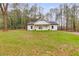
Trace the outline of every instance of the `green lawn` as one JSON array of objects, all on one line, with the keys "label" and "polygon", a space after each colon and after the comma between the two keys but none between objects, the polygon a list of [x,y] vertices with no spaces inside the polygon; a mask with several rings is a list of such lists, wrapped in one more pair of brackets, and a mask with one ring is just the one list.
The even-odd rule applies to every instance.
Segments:
[{"label": "green lawn", "polygon": [[30,55],[30,56],[33,55],[38,56],[36,55],[40,56],[42,55],[44,56],[48,56],[55,55],[53,56],[58,55],[59,57],[59,55],[63,56],[64,55],[70,55],[68,56],[75,55],[79,55],[79,36],[77,35],[72,34],[67,32],[61,31],[31,31],[17,30],[11,30],[7,32],[4,32],[0,31],[0,55],[5,56],[5,55],[8,56],[12,56],[10,55],[14,56],[18,56],[17,55],[21,56]]}]

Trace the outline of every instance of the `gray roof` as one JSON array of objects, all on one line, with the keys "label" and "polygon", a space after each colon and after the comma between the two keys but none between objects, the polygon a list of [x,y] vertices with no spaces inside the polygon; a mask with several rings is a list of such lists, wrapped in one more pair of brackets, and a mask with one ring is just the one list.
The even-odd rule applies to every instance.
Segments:
[{"label": "gray roof", "polygon": [[55,25],[59,25],[57,23],[53,21],[49,21],[50,24]]},{"label": "gray roof", "polygon": [[35,23],[33,22],[30,22],[26,24],[31,25]]},{"label": "gray roof", "polygon": [[[41,21],[45,21],[53,25],[58,25],[56,22],[52,21],[40,20]],[[30,25],[32,25],[37,21],[32,21],[26,24]]]}]

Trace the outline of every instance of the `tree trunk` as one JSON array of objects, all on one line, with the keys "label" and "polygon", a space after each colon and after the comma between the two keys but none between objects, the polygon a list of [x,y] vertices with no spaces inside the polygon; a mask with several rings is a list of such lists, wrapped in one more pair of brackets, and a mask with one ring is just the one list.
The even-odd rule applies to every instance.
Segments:
[{"label": "tree trunk", "polygon": [[8,18],[7,13],[8,3],[0,3],[0,7],[3,17],[3,31],[7,31],[8,29]]},{"label": "tree trunk", "polygon": [[62,25],[62,15],[61,18],[61,30],[63,30]]},{"label": "tree trunk", "polygon": [[8,19],[6,11],[3,15],[3,31],[8,31]]},{"label": "tree trunk", "polygon": [[76,31],[75,20],[74,18],[73,23],[73,31]]},{"label": "tree trunk", "polygon": [[66,20],[66,32],[68,29],[68,17]]}]

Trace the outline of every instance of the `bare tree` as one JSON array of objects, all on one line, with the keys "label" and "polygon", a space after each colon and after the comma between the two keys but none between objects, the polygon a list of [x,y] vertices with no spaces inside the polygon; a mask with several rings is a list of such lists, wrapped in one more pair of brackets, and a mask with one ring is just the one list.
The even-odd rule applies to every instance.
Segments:
[{"label": "bare tree", "polygon": [[71,19],[72,19],[73,31],[76,31],[76,20],[77,14],[76,16],[77,7],[75,3],[73,6],[72,4],[71,13],[72,11],[71,15],[72,15]]},{"label": "bare tree", "polygon": [[6,31],[8,30],[8,15],[7,15],[8,3],[0,3],[0,7],[3,17],[3,26],[4,26],[3,30]]},{"label": "bare tree", "polygon": [[64,4],[64,14],[66,21],[66,32],[68,30],[69,18],[69,9],[68,4]]},{"label": "bare tree", "polygon": [[63,13],[63,9],[61,4],[60,7],[60,9],[59,16],[61,24],[61,31],[62,29],[63,24],[62,26],[63,22],[62,20],[64,19],[62,19]]}]

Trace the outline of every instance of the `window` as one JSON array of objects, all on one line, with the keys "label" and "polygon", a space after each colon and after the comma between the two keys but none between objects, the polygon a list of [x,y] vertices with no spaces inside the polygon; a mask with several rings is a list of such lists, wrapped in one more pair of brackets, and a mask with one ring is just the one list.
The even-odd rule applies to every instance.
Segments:
[{"label": "window", "polygon": [[48,27],[46,24],[45,27]]},{"label": "window", "polygon": [[42,29],[42,26],[39,26],[39,29]]},{"label": "window", "polygon": [[53,30],[53,25],[52,28]]},{"label": "window", "polygon": [[33,26],[31,26],[31,29],[33,29]]}]

